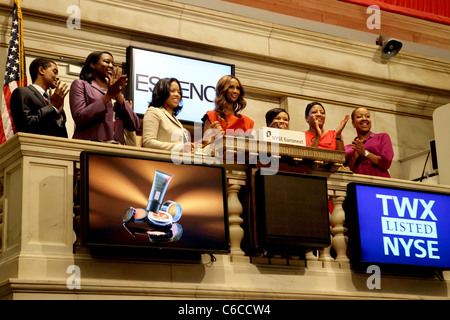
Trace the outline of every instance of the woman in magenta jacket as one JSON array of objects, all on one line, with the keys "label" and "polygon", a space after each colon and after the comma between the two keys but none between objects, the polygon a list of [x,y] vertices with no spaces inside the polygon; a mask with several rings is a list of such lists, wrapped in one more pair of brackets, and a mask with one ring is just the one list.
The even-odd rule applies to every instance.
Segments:
[{"label": "woman in magenta jacket", "polygon": [[388,170],[390,168],[394,154],[392,144],[389,135],[386,133],[380,133],[378,134],[371,132],[371,123],[370,112],[365,108],[360,107],[354,110],[351,115],[352,123],[356,130],[357,136],[350,145],[345,145],[346,155],[346,162],[350,169],[355,173],[374,176],[386,177],[390,177]]},{"label": "woman in magenta jacket", "polygon": [[72,116],[76,126],[73,138],[80,139],[125,144],[124,129],[131,131],[135,131],[139,129],[140,123],[139,117],[135,114],[121,92],[127,86],[127,79],[116,66],[114,68],[114,58],[110,53],[97,51],[92,53],[88,56],[80,73],[80,79],[74,81],[71,86],[70,91],[70,105]]}]

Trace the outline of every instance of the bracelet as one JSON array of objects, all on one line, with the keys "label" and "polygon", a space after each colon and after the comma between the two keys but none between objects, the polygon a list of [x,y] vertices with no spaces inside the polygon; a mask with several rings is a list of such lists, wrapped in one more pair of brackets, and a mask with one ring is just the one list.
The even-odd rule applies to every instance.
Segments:
[{"label": "bracelet", "polygon": [[340,141],[342,141],[342,138],[340,138],[336,137],[335,140]]}]

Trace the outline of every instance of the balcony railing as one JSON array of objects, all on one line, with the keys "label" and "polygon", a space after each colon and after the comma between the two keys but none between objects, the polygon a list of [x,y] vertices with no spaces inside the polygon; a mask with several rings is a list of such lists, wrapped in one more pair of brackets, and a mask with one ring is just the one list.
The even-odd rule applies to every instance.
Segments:
[{"label": "balcony railing", "polygon": [[[0,281],[8,295],[17,295],[22,291],[57,292],[65,295],[78,292],[67,290],[66,282],[68,266],[76,265],[85,266],[83,286],[85,295],[96,295],[95,290],[113,292],[134,296],[137,277],[129,274],[123,275],[123,267],[137,271],[144,265],[148,268],[159,268],[160,264],[152,262],[109,262],[91,257],[88,251],[78,247],[79,196],[79,166],[80,154],[83,150],[113,153],[123,155],[167,159],[171,154],[142,148],[113,145],[94,142],[32,135],[19,133],[0,147],[0,181],[1,185],[0,210]],[[221,255],[218,267],[207,270],[202,266],[178,266],[171,269],[167,284],[160,278],[143,276],[146,287],[150,286],[154,291],[143,293],[159,297],[172,295],[174,290],[189,290],[183,297],[212,298],[206,293],[210,285],[221,286],[215,293],[217,298],[299,298],[309,296],[343,298],[373,297],[374,293],[352,286],[354,279],[347,282],[353,274],[349,263],[347,229],[343,206],[349,182],[378,183],[390,186],[450,194],[450,188],[446,186],[425,184],[410,181],[355,175],[341,167],[342,155],[338,152],[327,157],[328,151],[313,150],[316,154],[308,158],[312,151],[308,149],[302,154],[299,148],[296,155],[278,154],[281,166],[284,157],[291,157],[290,169],[327,176],[328,196],[334,208],[330,218],[331,247],[306,253],[306,264],[283,263],[283,257],[275,265],[270,259],[251,257],[241,247],[244,234],[242,213],[244,208],[238,192],[248,186],[248,163],[227,164],[227,194],[231,251],[229,255]],[[410,282],[403,287],[400,279],[395,293],[379,293],[379,297],[400,298],[419,296],[437,298],[429,291],[437,286],[437,297],[449,298],[449,293],[442,289],[442,282],[431,282],[425,278],[413,294],[409,290]],[[324,276],[343,277],[343,288],[338,288],[334,285],[327,289],[327,285],[318,289],[297,274],[300,266],[310,271],[325,272]],[[286,267],[283,272],[291,277],[290,281],[306,281],[306,287],[298,289],[283,289],[285,279],[275,270],[271,276],[279,280],[262,284],[268,278],[257,268],[269,268],[264,272],[270,274],[272,268]],[[253,283],[247,284],[240,277],[237,270],[247,273]],[[202,272],[190,274],[191,280],[181,279],[179,274],[189,273],[192,268]],[[106,280],[115,283],[105,289],[100,284]],[[161,281],[172,287],[166,291],[161,288]],[[233,145],[235,155],[240,151]],[[113,268],[104,274],[104,268]],[[450,275],[444,271],[444,280]],[[319,155],[320,160],[314,160],[315,155]]]}]

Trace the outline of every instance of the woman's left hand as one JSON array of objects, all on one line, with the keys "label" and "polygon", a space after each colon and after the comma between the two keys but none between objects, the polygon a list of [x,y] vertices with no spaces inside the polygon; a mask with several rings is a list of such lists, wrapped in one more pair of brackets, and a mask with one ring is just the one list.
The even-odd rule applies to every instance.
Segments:
[{"label": "woman's left hand", "polygon": [[344,129],[350,117],[348,114],[344,117],[344,118],[340,123],[336,130],[336,135],[339,136],[343,133],[342,132]]},{"label": "woman's left hand", "polygon": [[356,138],[352,143],[352,147],[355,151],[355,155],[357,153],[359,155],[364,155],[365,151],[363,142],[358,138]]}]

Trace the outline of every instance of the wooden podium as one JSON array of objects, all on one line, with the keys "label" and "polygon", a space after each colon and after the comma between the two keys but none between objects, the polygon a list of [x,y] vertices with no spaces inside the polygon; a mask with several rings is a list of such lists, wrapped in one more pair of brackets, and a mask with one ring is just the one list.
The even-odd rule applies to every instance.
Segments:
[{"label": "wooden podium", "polygon": [[279,143],[274,143],[253,139],[249,137],[233,136],[226,136],[213,142],[204,148],[204,154],[210,155],[223,160],[225,164],[231,164],[235,163],[242,164],[261,164],[262,160],[268,161],[278,159],[285,159],[289,162],[308,166],[315,170],[322,169],[332,172],[334,172],[343,167],[345,160],[345,151],[331,150],[310,147]]}]

